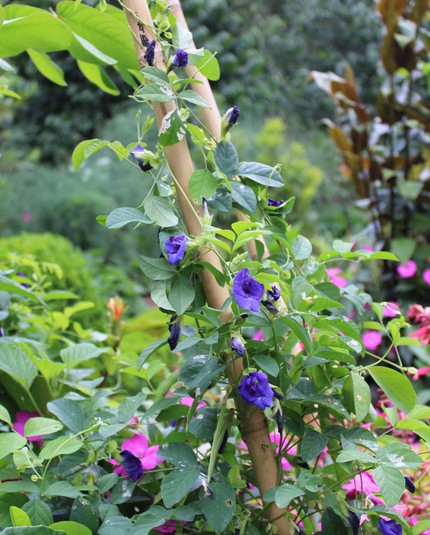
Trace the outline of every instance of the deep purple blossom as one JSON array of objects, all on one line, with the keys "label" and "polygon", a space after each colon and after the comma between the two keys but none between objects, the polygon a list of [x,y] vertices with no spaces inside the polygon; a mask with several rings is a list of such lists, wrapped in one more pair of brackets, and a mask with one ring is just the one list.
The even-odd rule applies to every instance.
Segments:
[{"label": "deep purple blossom", "polygon": [[264,409],[272,406],[273,402],[273,391],[269,384],[267,376],[262,372],[250,372],[249,375],[244,375],[238,387],[238,391],[240,395],[245,402],[256,406],[264,410]]},{"label": "deep purple blossom", "polygon": [[267,203],[269,207],[278,207],[282,205],[286,201],[280,200],[282,201],[269,198]]},{"label": "deep purple blossom", "polygon": [[174,265],[179,264],[184,257],[187,244],[189,240],[186,235],[179,235],[175,236],[171,236],[165,240],[165,247],[168,254],[168,260],[169,264]]},{"label": "deep purple blossom", "polygon": [[348,510],[348,520],[352,530],[353,534],[354,535],[358,535],[360,526],[360,521],[357,515],[357,514],[350,510]]},{"label": "deep purple blossom", "polygon": [[151,170],[153,166],[149,163],[144,161],[145,157],[144,156],[145,150],[139,143],[131,152],[130,154],[138,161],[139,166],[142,171],[147,172]]},{"label": "deep purple blossom", "polygon": [[175,53],[172,60],[172,66],[177,67],[186,67],[188,64],[188,55],[186,51],[180,48],[178,48]]},{"label": "deep purple blossom", "polygon": [[231,349],[235,352],[236,352],[238,356],[244,356],[245,352],[245,348],[243,343],[241,339],[237,337],[233,337],[231,341]]},{"label": "deep purple blossom", "polygon": [[132,480],[136,482],[142,477],[143,471],[141,460],[131,452],[127,450],[122,450],[120,454],[122,458],[122,465],[127,474]]},{"label": "deep purple blossom", "polygon": [[6,334],[3,328],[1,326],[0,329],[0,337],[5,337],[6,335]]},{"label": "deep purple blossom", "polygon": [[248,269],[241,269],[236,275],[233,281],[232,293],[236,303],[242,308],[254,312],[260,312],[260,302],[264,292],[264,286],[249,275]]},{"label": "deep purple blossom", "polygon": [[237,106],[233,106],[226,111],[225,118],[227,123],[230,128],[236,124],[239,118],[240,114],[240,108]]},{"label": "deep purple blossom", "polygon": [[273,305],[271,301],[267,300],[260,301],[268,311],[274,314],[277,314],[279,311],[277,307]]},{"label": "deep purple blossom", "polygon": [[267,293],[268,298],[274,300],[272,301],[276,301],[279,300],[281,295],[280,292],[279,288],[275,285],[272,285],[271,290],[268,290]]},{"label": "deep purple blossom", "polygon": [[147,46],[144,56],[144,58],[148,66],[153,66],[154,64],[155,52],[156,42],[157,41],[153,40]]},{"label": "deep purple blossom", "polygon": [[405,487],[411,494],[415,493],[416,489],[414,484],[410,478],[405,476]]},{"label": "deep purple blossom", "polygon": [[168,339],[168,343],[171,351],[175,349],[178,344],[181,332],[179,321],[174,323],[169,324],[170,335]]},{"label": "deep purple blossom", "polygon": [[282,418],[282,414],[280,410],[277,410],[275,414],[275,420],[277,424],[278,433],[282,436],[284,427],[283,419]]},{"label": "deep purple blossom", "polygon": [[377,527],[382,534],[385,535],[402,535],[402,526],[393,519],[389,520],[381,519]]}]

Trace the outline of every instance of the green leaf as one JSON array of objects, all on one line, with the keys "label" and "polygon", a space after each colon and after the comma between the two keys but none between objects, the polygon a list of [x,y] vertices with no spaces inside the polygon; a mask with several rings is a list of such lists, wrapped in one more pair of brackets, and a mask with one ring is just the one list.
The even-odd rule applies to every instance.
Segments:
[{"label": "green leaf", "polygon": [[182,117],[178,110],[172,110],[166,114],[163,118],[158,134],[160,144],[164,146],[170,146],[178,143],[184,138],[186,131],[185,127],[186,123]]},{"label": "green leaf", "polygon": [[232,143],[228,141],[221,141],[217,146],[216,150],[214,155],[216,164],[218,168],[221,172],[225,174],[228,179],[232,178],[238,169],[239,163],[237,151]]},{"label": "green leaf", "polygon": [[195,288],[191,283],[188,278],[178,273],[172,280],[171,287],[168,297],[170,303],[173,308],[178,315],[182,315],[184,313],[194,300],[195,296]]},{"label": "green leaf", "polygon": [[68,368],[74,367],[85,361],[98,357],[102,354],[106,352],[106,348],[99,348],[92,344],[84,342],[72,345],[60,351],[60,356],[62,360]]},{"label": "green leaf", "polygon": [[201,74],[207,78],[208,80],[215,81],[219,80],[220,76],[220,69],[218,61],[213,53],[208,50],[204,49],[203,56],[199,56],[189,53],[189,64],[195,66],[200,70]]},{"label": "green leaf", "polygon": [[236,496],[234,490],[231,485],[221,482],[215,482],[210,485],[213,495],[210,497],[206,496],[203,490],[200,491],[199,500],[204,514],[211,528],[217,533],[226,533],[226,529],[234,514],[236,509]]},{"label": "green leaf", "polygon": [[430,520],[422,520],[418,522],[413,526],[412,531],[413,535],[420,535],[424,533],[425,531],[430,530]]},{"label": "green leaf", "polygon": [[176,96],[172,89],[170,85],[166,84],[154,83],[149,84],[145,85],[136,91],[135,96],[136,100],[140,101],[157,102],[167,102],[175,100]]},{"label": "green leaf", "polygon": [[20,526],[31,526],[31,522],[29,517],[27,513],[19,508],[15,506],[11,506],[9,510],[13,526],[15,527]]},{"label": "green leaf", "polygon": [[48,525],[53,522],[53,518],[51,510],[47,504],[43,502],[40,498],[34,498],[26,503],[22,506],[22,510],[26,512],[30,519],[32,525]]},{"label": "green leaf", "polygon": [[303,461],[307,462],[312,460],[318,456],[321,453],[328,443],[328,438],[322,434],[314,430],[308,429],[305,434],[302,440],[301,445],[300,454]]},{"label": "green leaf", "polygon": [[72,521],[59,521],[61,522],[56,522],[48,526],[53,529],[59,530],[64,532],[68,535],[92,535],[92,531],[87,527],[79,523]]},{"label": "green leaf", "polygon": [[154,66],[147,66],[141,71],[145,79],[158,84],[169,84],[169,79],[166,73],[160,69]]},{"label": "green leaf", "polygon": [[73,453],[79,450],[83,446],[83,442],[79,440],[72,437],[63,436],[56,439],[47,443],[42,449],[39,456],[41,460],[45,460],[51,459],[57,456],[62,455]]},{"label": "green leaf", "polygon": [[34,301],[37,301],[43,303],[39,298],[30,291],[25,288],[18,283],[0,274],[0,291],[9,293],[23,296],[28,298]]},{"label": "green leaf", "polygon": [[379,461],[381,465],[389,465],[399,469],[404,469],[408,468],[415,469],[419,467],[423,464],[423,460],[418,454],[411,450],[407,444],[396,442],[383,447],[378,450],[376,454],[376,457]]},{"label": "green leaf", "polygon": [[157,306],[166,310],[173,311],[173,308],[169,301],[167,297],[167,282],[164,280],[155,283],[151,291],[151,298]]},{"label": "green leaf", "polygon": [[6,422],[10,427],[12,427],[12,423],[10,415],[6,408],[2,405],[0,405],[0,421]]},{"label": "green leaf", "polygon": [[381,465],[373,471],[373,476],[376,483],[379,487],[383,498],[386,504],[391,507],[397,504],[400,500],[405,488],[405,480],[403,474],[397,469],[391,466]]},{"label": "green leaf", "polygon": [[152,280],[168,280],[172,279],[176,272],[175,266],[170,265],[165,258],[156,258],[156,259],[144,256],[139,256],[139,265],[142,270],[147,277]]},{"label": "green leaf", "polygon": [[[98,516],[92,504],[84,495],[75,499],[72,506],[69,520],[73,523],[80,523],[77,525],[81,526],[83,524],[85,528],[89,530],[89,534],[93,533],[97,533],[99,527]],[[67,529],[61,528],[68,533]],[[81,535],[84,535],[83,531]],[[75,533],[78,535],[78,532]]]},{"label": "green leaf", "polygon": [[23,5],[9,5],[4,8],[5,19],[7,22],[0,26],[0,57],[12,57],[21,53],[29,49],[36,49],[40,52],[49,52],[63,50],[67,49],[70,45],[72,37],[70,31],[59,19],[49,12],[44,10]]},{"label": "green leaf", "polygon": [[352,249],[354,245],[354,243],[345,242],[340,240],[334,240],[333,245],[333,250],[342,254],[351,252]]},{"label": "green leaf", "polygon": [[159,452],[160,456],[172,464],[176,467],[182,469],[189,468],[193,468],[197,467],[197,459],[195,454],[193,450],[189,445],[182,442],[171,442],[165,444],[160,447]]},{"label": "green leaf", "polygon": [[391,252],[398,257],[401,264],[405,263],[413,256],[416,246],[416,241],[410,238],[396,238],[391,241]]},{"label": "green leaf", "polygon": [[31,527],[11,527],[7,528],[2,531],[2,535],[68,535],[65,531],[61,530],[56,530],[43,526],[35,526]]},{"label": "green leaf", "polygon": [[246,162],[241,164],[237,171],[237,175],[268,187],[282,187],[284,184],[282,177],[276,169],[267,165],[256,162]]},{"label": "green leaf", "polygon": [[63,429],[63,425],[56,420],[41,417],[31,418],[25,423],[24,430],[24,437],[31,437],[41,435],[48,435],[54,433]]},{"label": "green leaf", "polygon": [[306,237],[299,235],[294,241],[292,245],[292,250],[295,260],[305,260],[311,255],[312,251],[312,245],[310,241]]},{"label": "green leaf", "polygon": [[377,462],[373,456],[368,453],[359,450],[353,449],[355,450],[345,450],[340,453],[336,458],[336,462],[340,463],[351,462],[357,462],[366,464],[370,464],[374,465]]},{"label": "green leaf", "polygon": [[[156,505],[152,505],[151,507],[137,517],[133,531],[133,535],[148,535],[153,528],[160,526],[170,517],[170,512],[163,507]],[[119,533],[114,535],[120,535]]]},{"label": "green leaf", "polygon": [[173,209],[168,199],[154,196],[150,196],[145,200],[144,207],[147,216],[154,222],[159,226],[164,227],[175,227],[178,223],[178,218]]},{"label": "green leaf", "polygon": [[48,403],[47,406],[48,410],[53,414],[65,425],[72,431],[75,433],[83,431],[87,420],[81,407],[77,402],[70,399],[62,398]]},{"label": "green leaf", "polygon": [[214,406],[209,408],[201,409],[199,411],[199,417],[193,418],[189,424],[188,429],[189,432],[195,435],[199,438],[204,442],[212,442],[213,440],[217,424],[218,412]]},{"label": "green leaf", "polygon": [[109,145],[108,141],[95,138],[93,139],[83,141],[77,145],[73,152],[72,157],[72,161],[73,165],[76,170],[80,167],[83,161],[91,156],[96,152],[105,147]]},{"label": "green leaf", "polygon": [[78,67],[82,73],[89,81],[95,85],[100,89],[106,93],[116,96],[120,94],[120,90],[118,88],[112,80],[108,75],[105,70],[102,66],[87,62],[77,60]]},{"label": "green leaf", "polygon": [[289,317],[284,317],[283,320],[303,344],[304,344],[306,352],[309,353],[311,352],[311,342],[308,331],[294,319]]},{"label": "green leaf", "polygon": [[3,59],[0,58],[0,69],[4,70],[4,71],[13,73],[16,72],[16,69],[11,65]]},{"label": "green leaf", "polygon": [[344,381],[344,389],[345,399],[347,402],[347,408],[356,415],[357,422],[361,422],[367,415],[369,411],[371,400],[371,394],[369,386],[361,376],[355,373],[353,373]]},{"label": "green leaf", "polygon": [[169,508],[177,503],[188,494],[191,488],[197,480],[200,474],[198,469],[194,468],[187,469],[171,472],[164,477],[161,482],[161,492],[165,506]]},{"label": "green leaf", "polygon": [[407,413],[414,408],[416,400],[416,394],[412,385],[406,376],[390,368],[378,366],[374,366],[368,369],[368,370],[373,379],[397,408]]},{"label": "green leaf", "polygon": [[292,500],[304,494],[304,491],[293,485],[288,483],[282,485],[276,490],[275,499],[276,504],[279,508],[283,508],[288,506]]},{"label": "green leaf", "polygon": [[205,108],[209,107],[209,106],[203,97],[200,96],[200,94],[193,90],[185,90],[179,93],[179,98],[186,101],[196,105],[200,107],[205,107]]},{"label": "green leaf", "polygon": [[115,208],[107,217],[106,222],[106,228],[111,229],[121,228],[130,223],[135,223],[150,224],[151,220],[146,217],[140,210],[133,208],[129,207]]},{"label": "green leaf", "polygon": [[[61,1],[57,6],[57,13],[60,19],[64,20],[69,28],[77,35],[106,56],[115,60],[121,68],[125,70],[130,69],[139,70],[139,64],[130,30],[123,15],[119,17],[111,15],[112,11],[108,10],[103,12],[80,3],[77,9],[74,1]],[[93,62],[97,56],[92,57],[91,55],[83,57],[77,57],[78,60]]]},{"label": "green leaf", "polygon": [[213,379],[223,371],[225,366],[218,359],[204,355],[196,355],[186,360],[179,373],[179,380],[183,382],[185,386],[191,390],[195,390],[199,388],[200,393],[204,393],[209,387]]},{"label": "green leaf", "polygon": [[64,79],[64,73],[62,69],[52,60],[48,54],[32,49],[28,49],[27,52],[31,59],[34,64],[41,74],[54,83],[60,86],[65,86],[67,85]]},{"label": "green leaf", "polygon": [[253,357],[253,359],[259,368],[273,377],[278,377],[280,369],[278,364],[274,358],[264,355],[257,355]]},{"label": "green leaf", "polygon": [[212,173],[206,169],[202,169],[193,172],[190,178],[189,187],[190,196],[194,199],[200,204],[202,197],[208,198],[212,196],[215,192],[217,188],[218,181]]},{"label": "green leaf", "polygon": [[35,494],[39,493],[39,488],[36,484],[31,481],[27,480],[23,480],[19,481],[13,481],[0,484],[0,492],[5,493],[26,492]]},{"label": "green leaf", "polygon": [[237,203],[240,207],[249,212],[255,212],[257,205],[257,200],[254,191],[250,187],[243,184],[239,182],[231,182],[231,194],[233,201]]},{"label": "green leaf", "polygon": [[66,481],[57,481],[49,486],[43,493],[47,496],[59,496],[71,498],[75,498],[81,494],[79,490],[73,485]]},{"label": "green leaf", "polygon": [[0,369],[9,375],[14,379],[28,391],[33,383],[38,373],[37,367],[22,348],[12,342],[2,341],[0,340]]}]

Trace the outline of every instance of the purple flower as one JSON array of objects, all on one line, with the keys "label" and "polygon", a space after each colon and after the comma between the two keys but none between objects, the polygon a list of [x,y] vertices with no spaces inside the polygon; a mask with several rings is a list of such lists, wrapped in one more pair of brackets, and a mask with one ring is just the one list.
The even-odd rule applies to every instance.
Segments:
[{"label": "purple flower", "polygon": [[148,44],[144,56],[145,61],[147,62],[148,66],[153,66],[154,64],[156,41],[154,40]]},{"label": "purple flower", "polygon": [[269,198],[268,201],[268,206],[271,207],[277,207],[281,206],[284,202],[285,201],[281,201]]},{"label": "purple flower", "polygon": [[141,460],[131,452],[127,450],[122,450],[120,454],[123,460],[122,465],[127,474],[132,480],[136,482],[142,477],[143,471]]},{"label": "purple flower", "polygon": [[233,282],[232,294],[237,304],[243,309],[255,312],[260,312],[260,301],[264,292],[264,286],[249,275],[248,269],[241,269],[236,275]]},{"label": "purple flower", "polygon": [[416,489],[414,484],[410,478],[405,476],[405,487],[411,494],[415,493]]},{"label": "purple flower", "polygon": [[273,402],[273,391],[269,384],[267,376],[262,372],[250,372],[249,375],[244,375],[238,388],[238,392],[245,402],[256,406],[264,410],[264,409],[272,406]]},{"label": "purple flower", "polygon": [[171,351],[175,349],[178,344],[181,332],[179,322],[175,322],[177,323],[170,323],[169,325],[170,335],[168,339],[168,343]]},{"label": "purple flower", "polygon": [[236,352],[238,356],[244,356],[245,352],[245,348],[243,343],[241,339],[237,337],[233,337],[231,341],[231,349],[235,352]]},{"label": "purple flower", "polygon": [[394,519],[390,520],[381,519],[377,527],[382,534],[385,535],[402,535],[402,526],[395,521]]},{"label": "purple flower", "polygon": [[277,307],[273,305],[271,301],[267,300],[260,301],[265,307],[268,311],[274,314],[277,314],[279,311]]},{"label": "purple flower", "polygon": [[188,64],[188,55],[186,51],[180,48],[178,48],[175,53],[172,60],[172,66],[177,67],[186,67]]},{"label": "purple flower", "polygon": [[240,114],[240,109],[238,106],[234,106],[230,108],[229,108],[226,113],[226,119],[228,124],[230,128],[236,124],[239,118]]},{"label": "purple flower", "polygon": [[165,247],[168,254],[168,260],[169,264],[174,265],[179,264],[184,257],[187,243],[189,241],[187,235],[179,235],[175,236],[171,236],[165,240]]},{"label": "purple flower", "polygon": [[147,172],[151,170],[152,169],[152,165],[147,162],[144,162],[144,157],[145,149],[139,144],[131,151],[131,155],[138,161],[139,166],[142,171]]},{"label": "purple flower", "polygon": [[4,330],[1,326],[0,328],[0,337],[5,337],[6,335]]},{"label": "purple flower", "polygon": [[275,285],[272,285],[271,290],[268,290],[267,293],[268,298],[273,299],[271,300],[275,301],[279,300],[280,296],[281,296],[279,288]]}]

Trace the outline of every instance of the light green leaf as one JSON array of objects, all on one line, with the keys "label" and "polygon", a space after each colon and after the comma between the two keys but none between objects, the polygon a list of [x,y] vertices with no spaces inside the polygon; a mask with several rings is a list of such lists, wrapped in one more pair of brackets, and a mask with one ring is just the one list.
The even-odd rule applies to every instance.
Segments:
[{"label": "light green leaf", "polygon": [[257,355],[252,358],[258,366],[260,368],[265,372],[273,377],[277,377],[279,374],[279,366],[275,359],[271,357],[264,355]]},{"label": "light green leaf", "polygon": [[276,504],[279,508],[283,508],[288,506],[293,499],[298,497],[304,494],[304,491],[293,485],[289,483],[282,485],[276,490],[275,499]]},{"label": "light green leaf", "polygon": [[203,76],[209,79],[207,80],[215,81],[219,80],[220,76],[220,69],[218,61],[213,53],[206,49],[203,50],[203,55],[199,54],[195,54],[190,49],[189,54],[189,64],[198,68]]},{"label": "light green leaf", "polygon": [[24,437],[30,437],[42,435],[48,435],[54,433],[63,429],[63,425],[56,420],[41,417],[31,418],[25,423],[24,430]]},{"label": "light green leaf", "polygon": [[221,482],[215,482],[210,485],[213,494],[211,497],[206,496],[202,489],[200,492],[199,499],[204,514],[209,524],[216,533],[227,533],[226,529],[234,514],[236,509],[236,496],[234,490],[231,485]]},{"label": "light green leaf", "polygon": [[65,86],[67,85],[64,79],[64,73],[62,69],[52,60],[48,54],[32,49],[28,49],[27,52],[31,59],[34,64],[37,68],[41,74],[54,83],[61,86]]},{"label": "light green leaf", "polygon": [[80,166],[84,160],[88,158],[101,149],[109,145],[109,142],[106,140],[101,140],[97,138],[83,141],[77,145],[73,152],[72,157],[72,162],[75,169],[79,169]]},{"label": "light green leaf", "polygon": [[167,284],[165,280],[163,280],[155,283],[151,291],[151,298],[157,306],[166,310],[173,310],[173,308],[169,301],[167,297]]},{"label": "light green leaf", "polygon": [[68,535],[92,535],[92,531],[87,527],[82,524],[72,521],[59,521],[61,522],[56,522],[48,526],[53,529],[64,531]]},{"label": "light green leaf", "polygon": [[246,162],[241,164],[236,173],[243,178],[247,178],[252,181],[267,187],[282,187],[284,184],[282,177],[276,169],[267,165],[256,162]]},{"label": "light green leaf", "polygon": [[153,84],[148,84],[138,89],[134,95],[136,99],[140,102],[144,101],[153,102],[166,102],[175,100],[176,96],[172,89],[170,85],[157,83],[151,83]]},{"label": "light green leaf", "polygon": [[[0,433],[0,459],[5,457],[15,450],[19,450],[26,445],[27,442],[26,439],[17,433],[13,432],[7,433]],[[1,493],[1,487],[0,490]]]},{"label": "light green leaf", "polygon": [[339,463],[352,462],[357,462],[367,464],[375,464],[377,462],[373,456],[363,451],[354,449],[355,450],[346,450],[342,451],[337,457],[335,461]]},{"label": "light green leaf", "polygon": [[29,390],[38,373],[37,367],[36,366],[27,354],[19,345],[12,342],[4,341],[0,339],[0,369],[9,375],[27,390]]},{"label": "light green leaf", "polygon": [[218,181],[211,172],[206,169],[201,169],[193,172],[190,178],[189,187],[190,196],[194,199],[200,204],[203,197],[208,198],[212,196],[215,192],[217,188]]},{"label": "light green leaf", "polygon": [[217,146],[216,150],[214,155],[216,164],[219,170],[226,175],[228,179],[232,178],[238,169],[239,163],[237,151],[232,143],[228,141],[221,141]]},{"label": "light green leaf", "polygon": [[144,209],[147,216],[154,222],[159,226],[164,227],[175,227],[178,223],[178,218],[173,209],[168,199],[154,196],[149,196],[146,200],[144,204]]},{"label": "light green leaf", "polygon": [[77,61],[78,67],[87,79],[92,83],[98,87],[103,91],[109,94],[116,96],[120,94],[119,89],[108,75],[102,66],[78,60]]},{"label": "light green leaf", "polygon": [[178,315],[182,315],[192,303],[195,297],[195,288],[191,283],[188,278],[178,273],[172,280],[171,284],[171,288],[168,297],[169,302],[175,311]]},{"label": "light green leaf", "polygon": [[304,345],[307,353],[311,353],[311,342],[308,331],[294,319],[286,316],[283,320],[288,326]]},{"label": "light green leaf", "polygon": [[53,518],[51,510],[48,505],[39,498],[34,498],[23,505],[22,510],[26,512],[30,519],[32,525],[48,525],[53,522]]},{"label": "light green leaf", "polygon": [[31,522],[29,517],[27,513],[19,508],[15,506],[11,506],[9,510],[13,526],[15,527],[20,526],[31,526]]},{"label": "light green leaf", "polygon": [[168,473],[161,481],[161,492],[165,506],[169,508],[176,504],[186,496],[200,475],[199,470],[195,468],[190,468],[186,469]]},{"label": "light green leaf", "polygon": [[368,369],[368,370],[373,379],[397,408],[407,413],[414,408],[416,400],[416,394],[412,385],[406,376],[388,367],[374,366]]},{"label": "light green leaf", "polygon": [[164,346],[168,344],[167,340],[163,340],[161,341],[157,341],[151,344],[147,347],[145,349],[140,355],[139,358],[136,368],[140,370],[147,359],[148,358],[159,349]]},{"label": "light green leaf", "polygon": [[106,222],[106,228],[111,229],[121,228],[130,223],[135,223],[150,224],[151,220],[146,217],[140,210],[133,208],[129,207],[115,208],[107,217]]},{"label": "light green leaf", "polygon": [[90,343],[79,343],[68,347],[60,351],[60,356],[62,360],[68,368],[74,367],[82,362],[86,361],[93,358],[96,358],[106,351],[106,348],[99,348],[94,345]]},{"label": "light green leaf", "polygon": [[149,279],[159,281],[164,280],[168,280],[172,279],[176,272],[175,266],[170,265],[165,258],[152,258],[141,255],[139,258],[139,265],[143,272]]},{"label": "light green leaf", "polygon": [[159,139],[160,144],[164,146],[170,146],[178,143],[184,138],[186,131],[185,127],[186,123],[183,118],[179,111],[175,109],[169,112],[164,116],[158,133]]},{"label": "light green leaf", "polygon": [[145,79],[158,84],[169,84],[169,79],[166,73],[160,69],[154,66],[147,66],[141,71]]},{"label": "light green leaf", "polygon": [[34,301],[37,301],[43,303],[43,301],[30,291],[25,288],[20,284],[9,278],[0,274],[0,291],[9,293],[23,296],[28,298]]},{"label": "light green leaf", "polygon": [[371,400],[370,388],[364,379],[359,375],[355,373],[353,373],[344,381],[344,392],[347,403],[347,408],[356,415],[357,422],[361,422],[365,418],[369,411]]},{"label": "light green leaf", "polygon": [[398,257],[399,261],[403,264],[407,262],[413,255],[416,247],[416,241],[410,238],[396,238],[391,241],[391,252]]},{"label": "light green leaf", "polygon": [[292,245],[292,250],[295,260],[305,260],[311,255],[312,251],[312,245],[310,241],[306,237],[299,235],[294,241]]},{"label": "light green leaf", "polygon": [[397,469],[391,466],[381,465],[373,471],[373,476],[377,485],[379,486],[382,496],[386,504],[391,507],[397,504],[400,500],[405,488],[405,480],[403,474]]},{"label": "light green leaf", "polygon": [[12,426],[11,418],[9,413],[6,408],[2,405],[0,405],[0,421],[6,422],[9,426]]},{"label": "light green leaf", "polygon": [[328,438],[324,435],[312,429],[308,429],[305,434],[303,438],[301,443],[300,454],[302,459],[306,462],[310,461],[316,458],[323,450],[328,443]]},{"label": "light green leaf", "polygon": [[57,456],[62,455],[73,453],[79,450],[83,446],[83,442],[72,437],[63,436],[49,442],[43,447],[39,455],[40,459],[51,459]]},{"label": "light green leaf", "polygon": [[209,106],[203,97],[200,96],[200,94],[193,90],[185,90],[179,93],[179,98],[186,101],[196,105],[200,107],[209,107]]}]

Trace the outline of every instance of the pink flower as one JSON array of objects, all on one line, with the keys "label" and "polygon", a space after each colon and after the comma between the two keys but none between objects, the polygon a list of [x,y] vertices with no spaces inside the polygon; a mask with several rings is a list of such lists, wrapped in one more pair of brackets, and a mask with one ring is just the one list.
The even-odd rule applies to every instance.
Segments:
[{"label": "pink flower", "polygon": [[419,368],[413,376],[413,380],[417,380],[422,376],[426,375],[430,373],[430,367],[425,367],[423,368]]},{"label": "pink flower", "polygon": [[412,260],[408,260],[405,264],[400,264],[397,268],[397,272],[400,277],[405,279],[407,278],[411,278],[415,275],[417,271],[417,267],[416,263]]},{"label": "pink flower", "polygon": [[[36,412],[20,411],[15,414],[16,420],[12,425],[13,429],[18,433],[24,437],[24,428],[27,421],[32,418],[40,417],[39,413]],[[35,442],[39,442],[44,435],[36,436],[26,437],[28,441]],[[43,445],[43,441],[42,443],[37,445]]]},{"label": "pink flower", "polygon": [[[285,441],[281,452],[285,452],[291,455],[295,455],[297,452],[297,446],[290,446],[287,450],[285,447],[288,442],[289,441]],[[277,445],[276,451],[277,453],[280,442],[280,437],[279,433],[270,433],[270,438],[271,442]],[[285,457],[281,457],[281,466],[284,471],[292,470],[293,467]],[[285,440],[285,436],[284,439]]]},{"label": "pink flower", "polygon": [[365,494],[370,497],[374,492],[379,492],[379,488],[376,484],[371,474],[367,472],[362,473],[357,475],[351,480],[346,484],[341,487],[347,491],[347,499],[353,499],[359,494]]},{"label": "pink flower", "polygon": [[175,532],[177,528],[177,524],[175,520],[168,520],[161,526],[153,528],[154,530],[159,532],[163,534],[166,534],[175,533]]},{"label": "pink flower", "polygon": [[422,277],[424,282],[428,285],[430,285],[430,269],[427,269],[423,271]]},{"label": "pink flower", "polygon": [[347,284],[347,280],[343,277],[339,277],[338,275],[344,271],[340,268],[327,268],[327,270],[326,270],[330,280],[330,282],[340,288],[344,288]]},{"label": "pink flower", "polygon": [[[142,468],[144,470],[150,470],[155,468],[159,464],[165,460],[157,455],[160,446],[154,446],[148,447],[148,439],[143,434],[137,433],[132,437],[125,440],[122,444],[121,449],[123,452],[125,449],[141,460]],[[126,477],[127,473],[119,462],[113,459],[110,459],[110,463],[117,467],[112,471],[121,475],[121,476]]]},{"label": "pink flower", "polygon": [[430,324],[425,324],[420,327],[417,331],[409,335],[411,338],[415,338],[420,340],[423,345],[429,345],[430,343]]},{"label": "pink flower", "polygon": [[252,338],[252,340],[260,341],[264,341],[265,339],[264,333],[262,329],[257,329]]},{"label": "pink flower", "polygon": [[362,335],[362,340],[364,345],[367,350],[373,351],[377,349],[382,342],[382,335],[377,331],[369,330]]},{"label": "pink flower", "polygon": [[416,322],[430,322],[430,307],[423,308],[422,306],[417,304],[412,304],[414,305],[411,305],[408,311],[408,317]]},{"label": "pink flower", "polygon": [[369,252],[373,252],[374,251],[374,247],[370,245],[369,245],[362,247],[362,249]]},{"label": "pink flower", "polygon": [[28,222],[30,222],[32,219],[32,217],[30,213],[28,212],[23,212],[22,217],[23,221]]},{"label": "pink flower", "polygon": [[387,318],[392,318],[398,316],[400,311],[398,303],[394,302],[390,302],[385,305],[383,311],[383,316]]},{"label": "pink flower", "polygon": [[[180,402],[181,404],[186,406],[191,407],[194,402],[194,398],[190,396],[186,396],[182,398],[181,398]],[[197,405],[197,410],[201,408],[206,406],[206,402],[202,402]]]}]

